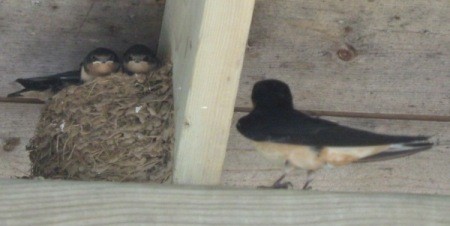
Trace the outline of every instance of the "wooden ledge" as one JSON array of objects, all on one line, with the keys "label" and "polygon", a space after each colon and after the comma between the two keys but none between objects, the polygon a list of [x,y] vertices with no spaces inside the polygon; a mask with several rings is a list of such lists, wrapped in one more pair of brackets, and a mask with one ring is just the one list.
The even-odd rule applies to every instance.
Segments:
[{"label": "wooden ledge", "polygon": [[310,191],[233,189],[209,187],[176,186],[141,184],[122,184],[102,182],[54,181],[44,180],[8,180],[2,179],[0,183],[0,225],[156,225],[286,225],[446,225],[450,225],[450,196],[401,194],[389,193],[326,193]]}]

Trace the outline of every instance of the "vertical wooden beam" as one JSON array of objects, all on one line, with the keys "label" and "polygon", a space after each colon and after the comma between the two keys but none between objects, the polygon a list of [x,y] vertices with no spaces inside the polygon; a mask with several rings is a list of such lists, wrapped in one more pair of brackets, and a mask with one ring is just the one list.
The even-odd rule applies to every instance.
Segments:
[{"label": "vertical wooden beam", "polygon": [[176,134],[175,150],[174,183],[181,184],[219,184],[234,106],[254,5],[254,0],[226,0],[221,1],[213,0],[167,0],[160,39],[159,52],[160,57],[171,60],[174,66],[173,70],[174,86]]}]

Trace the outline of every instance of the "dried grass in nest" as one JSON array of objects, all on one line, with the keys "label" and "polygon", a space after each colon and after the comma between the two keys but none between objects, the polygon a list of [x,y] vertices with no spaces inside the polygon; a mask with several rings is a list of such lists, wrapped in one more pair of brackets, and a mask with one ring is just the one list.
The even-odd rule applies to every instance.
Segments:
[{"label": "dried grass in nest", "polygon": [[86,180],[133,181],[144,182],[142,181],[164,182],[170,177],[172,168],[172,156],[171,152],[174,140],[173,103],[171,73],[171,65],[166,65],[146,77],[132,77],[121,75],[115,75],[98,79],[80,86],[71,86],[61,91],[50,100],[44,108],[34,136],[31,140],[29,145],[33,176],[43,176],[44,178]]}]

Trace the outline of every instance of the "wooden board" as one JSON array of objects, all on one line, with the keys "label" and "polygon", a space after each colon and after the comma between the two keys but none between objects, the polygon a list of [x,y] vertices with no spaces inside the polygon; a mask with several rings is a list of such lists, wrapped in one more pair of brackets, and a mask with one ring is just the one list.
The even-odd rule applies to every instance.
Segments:
[{"label": "wooden board", "polygon": [[[33,135],[37,122],[39,118],[42,105],[30,104],[24,104],[0,103],[0,160],[0,178],[5,178],[27,176],[29,175],[30,166],[30,161],[28,157],[28,152],[25,148],[29,140]],[[20,138],[20,143],[15,148],[9,151],[4,150],[3,147],[6,141],[12,138]]]},{"label": "wooden board", "polygon": [[[338,1],[329,0],[321,1],[306,0],[292,1],[257,0],[236,107],[250,107],[250,92],[255,81],[267,78],[277,78],[288,82],[292,88],[297,107],[307,110],[409,114],[450,115],[450,77],[448,73],[450,65],[450,9],[446,0],[436,0],[431,3],[425,0],[413,0],[406,2],[393,0],[373,1],[346,0]],[[48,74],[73,69],[90,49],[102,45],[121,51],[134,42],[143,42],[156,49],[161,23],[163,7],[159,1],[148,0],[134,1],[28,1],[0,0],[0,97],[19,88],[13,81],[17,78]],[[313,189],[325,191],[390,191],[437,194],[449,194],[449,123],[337,118],[339,122],[374,131],[412,134],[437,135],[441,140],[441,145],[428,152],[401,159],[384,162],[348,166],[329,171],[323,170],[318,172],[312,185]],[[222,183],[226,185],[250,187],[269,184],[281,174],[279,170],[254,152],[250,144],[234,131],[233,123],[225,162]],[[0,177],[22,176],[29,166],[27,154],[23,149],[37,120],[37,106],[29,105],[24,106],[0,104],[0,132],[2,141],[16,133],[21,139],[21,146],[11,153],[0,152]],[[356,48],[357,56],[349,61],[341,61],[335,53],[341,48],[347,48],[346,43]],[[297,171],[288,178],[298,189],[304,181],[304,171]]]},{"label": "wooden board", "polygon": [[[450,167],[448,163],[450,156],[450,122],[427,122],[392,120],[335,118],[327,118],[341,124],[381,133],[432,136],[434,141],[440,140],[438,144],[429,151],[394,160],[356,164],[330,169],[323,169],[315,173],[315,178],[311,185],[315,191],[346,191],[379,192],[423,193],[434,194],[450,194],[450,178],[448,174]],[[282,165],[277,165],[263,158],[253,147],[250,141],[246,139],[238,133],[234,126],[236,122],[243,114],[236,113],[231,131],[222,179],[223,185],[242,187],[255,187],[259,185],[271,185],[282,173]],[[293,183],[295,189],[301,189],[306,179],[306,172],[302,170],[296,170],[285,179]]]},{"label": "wooden board", "polygon": [[219,184],[225,154],[231,119],[233,114],[235,101],[254,4],[253,0],[243,1],[239,0],[217,1],[211,0],[191,1],[167,0],[159,48],[159,55],[171,60],[174,64],[173,71],[174,96],[175,104],[175,145],[173,182],[177,184]]},{"label": "wooden board", "polygon": [[97,47],[109,47],[121,54],[132,44],[141,43],[149,45],[155,51],[157,47],[164,6],[160,1],[149,0],[127,1],[92,1],[88,0],[74,1],[27,1],[1,0],[0,5],[0,55],[0,96],[4,96],[9,93],[21,88],[14,80],[20,77],[29,77],[45,75],[76,69],[83,58],[89,51]]},{"label": "wooden board", "polygon": [[356,225],[450,225],[450,196],[413,195],[399,194],[325,193],[306,191],[255,190],[229,189],[213,187],[160,186],[144,184],[122,184],[91,182],[0,180],[0,225],[20,226],[24,225],[190,225]]},{"label": "wooden board", "polygon": [[[28,141],[30,137],[19,137],[20,141],[20,145],[16,147],[14,151],[7,152],[0,148],[0,178],[19,178],[25,176],[30,176],[31,164],[29,158],[28,152],[25,150],[25,146]],[[3,143],[5,140],[5,138],[0,138],[0,143],[3,147]]]},{"label": "wooden board", "polygon": [[[272,78],[283,80],[291,86],[297,107],[307,110],[319,110],[357,112],[450,115],[450,8],[447,0],[434,1],[422,0],[413,0],[405,2],[393,0],[375,1],[346,0],[338,1],[331,0],[319,1],[309,0],[283,1],[258,0],[256,4],[236,107],[249,107],[251,103],[249,98],[253,84],[258,80]],[[348,44],[355,49],[357,56],[348,61],[340,60],[336,53],[340,49],[349,49]]]}]

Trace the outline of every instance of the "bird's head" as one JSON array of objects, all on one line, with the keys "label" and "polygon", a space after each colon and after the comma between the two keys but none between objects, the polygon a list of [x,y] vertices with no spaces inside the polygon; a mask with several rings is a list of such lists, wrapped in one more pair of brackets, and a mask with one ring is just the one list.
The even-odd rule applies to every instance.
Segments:
[{"label": "bird's head", "polygon": [[159,66],[159,62],[157,58],[155,53],[145,45],[138,44],[132,46],[125,52],[123,60],[123,66],[126,71],[130,74],[145,74],[158,67]]},{"label": "bird's head", "polygon": [[253,88],[251,98],[255,109],[256,108],[262,108],[269,109],[274,108],[293,109],[293,100],[291,92],[289,86],[285,83],[281,81],[273,79],[263,80],[256,83]]},{"label": "bird's head", "polygon": [[91,75],[96,76],[106,76],[116,72],[120,69],[119,59],[115,52],[109,49],[105,48],[98,48],[88,53],[88,54],[85,58],[82,64],[85,71]]}]

